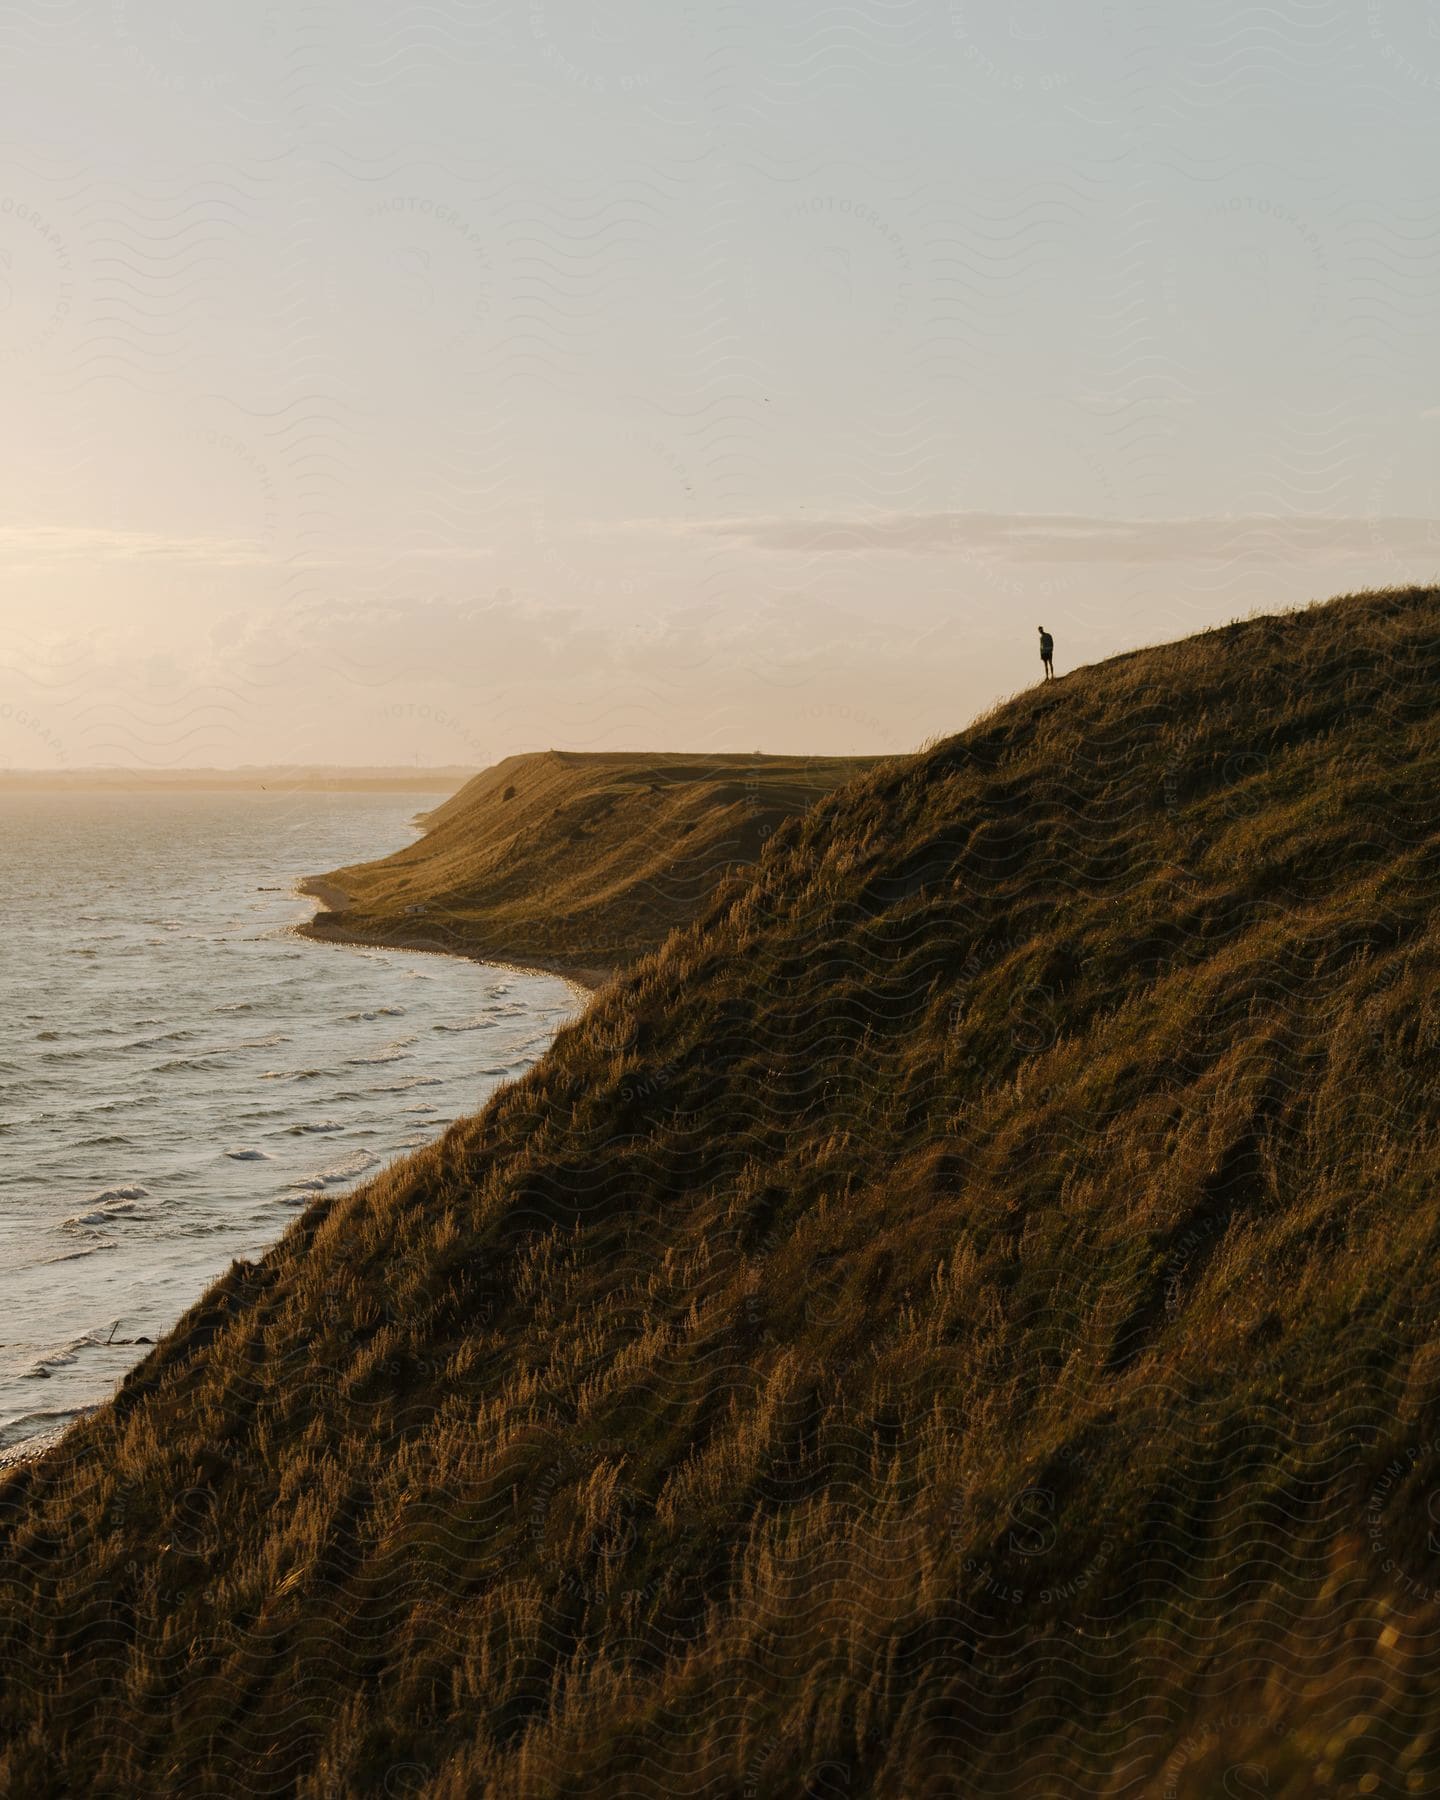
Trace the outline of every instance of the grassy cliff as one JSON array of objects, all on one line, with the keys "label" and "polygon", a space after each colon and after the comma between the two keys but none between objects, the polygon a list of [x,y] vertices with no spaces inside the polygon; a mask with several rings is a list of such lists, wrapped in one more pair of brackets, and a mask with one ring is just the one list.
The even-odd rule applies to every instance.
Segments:
[{"label": "grassy cliff", "polygon": [[316,1202],[259,1265],[235,1264],[101,1410],[0,1489],[0,1786],[13,1793],[547,1795],[1406,1795],[1440,1788],[1440,1193],[1440,830],[1440,595],[1416,591],[1359,596],[1116,659],[1027,694],[927,753],[879,766],[773,832],[756,868],[596,999],[535,1068],[426,1150],[352,1193]]},{"label": "grassy cliff", "polygon": [[770,834],[787,819],[874,764],[872,759],[549,751],[510,758],[472,778],[452,799],[426,816],[426,836],[387,859],[340,869],[306,884],[327,906],[306,930],[313,937],[424,945],[569,973],[592,985],[661,943],[672,928],[692,920],[729,872],[754,862]]}]

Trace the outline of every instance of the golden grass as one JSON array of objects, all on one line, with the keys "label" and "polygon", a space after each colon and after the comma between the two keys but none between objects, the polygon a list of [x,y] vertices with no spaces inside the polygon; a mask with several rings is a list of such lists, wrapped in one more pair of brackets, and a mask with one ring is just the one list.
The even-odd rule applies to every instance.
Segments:
[{"label": "golden grass", "polygon": [[385,859],[334,871],[311,884],[327,907],[307,929],[313,937],[425,945],[570,974],[592,986],[661,944],[672,927],[691,921],[730,874],[753,863],[776,826],[874,764],[875,758],[548,752],[511,757],[476,776],[428,817],[425,837]]},{"label": "golden grass", "polygon": [[0,1488],[0,1783],[13,1793],[565,1795],[1179,1795],[1433,1792],[1440,1783],[1440,1587],[1432,1538],[1440,1512],[1439,925],[1440,597],[1417,590],[1363,595],[1118,659],[1022,696],[959,737],[878,767],[777,827],[757,867],[599,996],[534,1069],[402,1166],[307,1211],[258,1267],[236,1265],[98,1413]]}]

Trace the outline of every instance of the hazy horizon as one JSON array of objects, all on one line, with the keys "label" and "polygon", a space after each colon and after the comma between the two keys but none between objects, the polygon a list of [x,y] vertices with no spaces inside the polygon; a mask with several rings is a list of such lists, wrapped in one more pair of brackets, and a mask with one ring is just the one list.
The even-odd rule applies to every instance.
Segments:
[{"label": "hazy horizon", "polygon": [[1037,675],[1036,624],[1054,632],[1058,671],[1254,612],[1437,575],[1440,387],[1430,326],[1440,269],[1430,146],[1440,47],[1433,7],[1382,0],[1360,9],[1217,7],[1186,16],[1033,0],[985,13],[963,1],[725,12],[561,1],[242,14],[194,0],[80,0],[20,15],[8,35],[0,219],[0,366],[4,371],[0,765],[42,768],[414,763],[482,767],[529,748],[894,753],[956,729]]}]

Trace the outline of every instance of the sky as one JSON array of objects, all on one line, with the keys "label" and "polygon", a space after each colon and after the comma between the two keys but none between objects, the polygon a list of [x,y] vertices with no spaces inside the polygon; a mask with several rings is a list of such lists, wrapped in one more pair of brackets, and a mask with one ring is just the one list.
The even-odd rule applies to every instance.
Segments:
[{"label": "sky", "polygon": [[951,732],[1038,677],[1037,624],[1054,634],[1057,671],[1255,612],[1438,574],[1440,0],[1202,0],[1191,6],[1052,0],[366,0],[14,0],[0,32],[0,766],[162,768],[292,762],[486,764],[518,751],[558,748],[898,752]]}]

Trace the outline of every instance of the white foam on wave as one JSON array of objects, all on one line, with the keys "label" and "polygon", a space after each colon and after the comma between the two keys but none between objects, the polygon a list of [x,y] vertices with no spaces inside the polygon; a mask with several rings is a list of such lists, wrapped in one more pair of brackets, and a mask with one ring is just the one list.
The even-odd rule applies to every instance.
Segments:
[{"label": "white foam on wave", "polygon": [[84,1202],[82,1210],[64,1219],[63,1224],[67,1226],[90,1226],[104,1224],[135,1211],[135,1202],[148,1196],[148,1189],[138,1183],[102,1190]]},{"label": "white foam on wave", "polygon": [[303,1122],[292,1125],[289,1130],[292,1135],[319,1133],[328,1133],[341,1131],[346,1128],[341,1122],[326,1120],[313,1122]]},{"label": "white foam on wave", "polygon": [[357,1149],[307,1176],[289,1181],[286,1192],[279,1197],[279,1204],[297,1204],[332,1187],[352,1182],[379,1162],[379,1158],[369,1151]]},{"label": "white foam on wave", "polygon": [[359,1175],[376,1164],[379,1160],[372,1152],[357,1149],[317,1172],[316,1177],[328,1186],[355,1179]]},{"label": "white foam on wave", "polygon": [[94,1226],[107,1224],[135,1210],[134,1202],[116,1202],[108,1207],[97,1208],[87,1212],[69,1216],[64,1221],[65,1226]]},{"label": "white foam on wave", "polygon": [[0,1433],[5,1441],[0,1448],[0,1468],[10,1468],[58,1442],[69,1424],[97,1410],[94,1404],[56,1410],[32,1410],[7,1419]]}]

